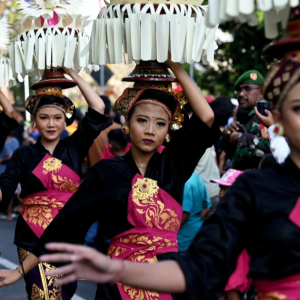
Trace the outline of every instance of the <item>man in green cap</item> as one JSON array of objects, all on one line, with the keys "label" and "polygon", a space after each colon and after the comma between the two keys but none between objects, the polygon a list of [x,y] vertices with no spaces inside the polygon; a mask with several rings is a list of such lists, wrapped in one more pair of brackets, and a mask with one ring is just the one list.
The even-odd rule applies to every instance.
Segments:
[{"label": "man in green cap", "polygon": [[236,120],[225,129],[225,134],[230,138],[230,143],[234,145],[236,149],[232,162],[232,168],[239,170],[242,170],[258,168],[260,160],[267,154],[270,153],[270,143],[267,134],[267,130],[260,122],[258,117],[255,112],[256,103],[260,101],[264,101],[261,91],[261,86],[264,79],[262,75],[257,70],[251,70],[244,73],[243,75],[239,77],[234,86],[237,97],[239,103],[239,107],[237,111]]}]

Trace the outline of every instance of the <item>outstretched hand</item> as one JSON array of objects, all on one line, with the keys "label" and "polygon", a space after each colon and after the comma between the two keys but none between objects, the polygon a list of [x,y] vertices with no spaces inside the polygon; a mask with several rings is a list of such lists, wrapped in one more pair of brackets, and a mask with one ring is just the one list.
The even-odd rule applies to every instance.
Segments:
[{"label": "outstretched hand", "polygon": [[49,250],[59,252],[61,253],[40,256],[40,261],[49,263],[53,262],[68,263],[70,264],[46,273],[47,276],[60,275],[65,275],[56,281],[57,284],[62,285],[76,281],[79,279],[85,279],[93,282],[102,283],[106,283],[113,282],[119,275],[122,270],[123,266],[121,262],[116,260],[112,260],[106,256],[91,248],[85,246],[62,243],[52,243],[45,246]]},{"label": "outstretched hand", "polygon": [[0,270],[0,280],[1,278],[0,284],[0,288],[2,287],[11,285],[15,283],[21,279],[22,277],[22,276],[18,270]]}]

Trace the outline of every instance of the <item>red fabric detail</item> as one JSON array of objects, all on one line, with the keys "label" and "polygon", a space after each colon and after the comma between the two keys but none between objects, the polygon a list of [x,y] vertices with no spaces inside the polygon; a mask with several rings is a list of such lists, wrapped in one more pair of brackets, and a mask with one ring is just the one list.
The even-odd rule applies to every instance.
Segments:
[{"label": "red fabric detail", "polygon": [[50,154],[46,154],[44,158],[34,170],[33,173],[42,183],[47,190],[35,193],[28,196],[24,199],[23,207],[21,213],[21,214],[26,222],[36,235],[40,238],[45,230],[58,213],[71,197],[77,190],[81,181],[79,176],[71,169],[62,163],[60,170],[50,172],[46,172],[43,165],[46,160],[53,158]]}]

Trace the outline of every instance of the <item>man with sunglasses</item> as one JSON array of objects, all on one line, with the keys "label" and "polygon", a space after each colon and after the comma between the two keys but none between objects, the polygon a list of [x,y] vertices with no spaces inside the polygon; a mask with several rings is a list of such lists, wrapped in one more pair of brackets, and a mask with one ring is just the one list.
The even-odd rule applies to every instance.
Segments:
[{"label": "man with sunglasses", "polygon": [[258,117],[255,112],[256,103],[260,101],[264,101],[261,91],[261,86],[264,79],[262,75],[257,70],[251,70],[246,72],[241,76],[237,80],[234,87],[239,104],[235,119],[236,120],[226,128],[224,133],[228,136],[230,142],[236,149],[232,162],[232,168],[239,170],[242,170],[258,168],[260,161],[264,155],[270,153],[270,143],[267,134],[267,129],[260,122]]}]

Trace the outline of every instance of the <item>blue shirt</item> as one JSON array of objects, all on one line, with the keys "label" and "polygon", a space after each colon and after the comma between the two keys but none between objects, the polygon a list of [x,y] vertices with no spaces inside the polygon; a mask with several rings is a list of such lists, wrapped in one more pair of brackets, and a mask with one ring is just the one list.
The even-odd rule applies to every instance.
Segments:
[{"label": "blue shirt", "polygon": [[204,183],[197,173],[193,173],[190,179],[186,182],[184,190],[183,205],[183,211],[189,213],[188,217],[181,227],[178,235],[179,251],[187,251],[196,236],[199,232],[202,226],[202,221],[200,215],[203,209],[210,208],[211,206],[211,202]]},{"label": "blue shirt", "polygon": [[[18,140],[15,138],[11,138],[10,140],[6,140],[4,147],[0,154],[0,159],[3,159],[13,154],[14,151],[20,146]],[[6,167],[8,161],[5,162],[0,164],[0,174],[1,174],[5,171]]]}]

